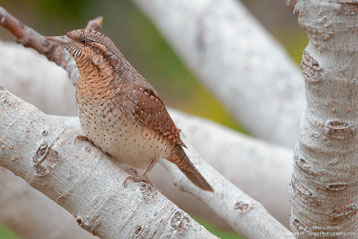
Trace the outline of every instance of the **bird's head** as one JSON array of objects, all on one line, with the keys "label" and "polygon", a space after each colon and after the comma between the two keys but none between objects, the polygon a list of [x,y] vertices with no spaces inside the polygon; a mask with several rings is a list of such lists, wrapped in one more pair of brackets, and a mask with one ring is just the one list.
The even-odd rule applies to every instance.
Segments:
[{"label": "bird's head", "polygon": [[56,36],[46,37],[46,39],[53,41],[63,46],[73,57],[79,69],[80,69],[83,64],[88,61],[95,65],[101,66],[104,60],[113,65],[114,62],[118,62],[119,57],[120,58],[121,54],[109,37],[105,36],[103,33],[92,30],[80,29],[69,32],[63,36]]}]

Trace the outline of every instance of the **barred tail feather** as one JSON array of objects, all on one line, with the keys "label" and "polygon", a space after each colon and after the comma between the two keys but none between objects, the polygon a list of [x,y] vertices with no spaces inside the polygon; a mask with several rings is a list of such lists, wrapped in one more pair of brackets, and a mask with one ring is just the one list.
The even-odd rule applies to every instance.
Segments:
[{"label": "barred tail feather", "polygon": [[204,190],[214,192],[213,188],[212,188],[201,174],[195,167],[191,162],[180,145],[176,145],[172,152],[170,157],[167,159],[171,162],[177,165],[180,170],[186,175],[191,182],[200,188]]}]

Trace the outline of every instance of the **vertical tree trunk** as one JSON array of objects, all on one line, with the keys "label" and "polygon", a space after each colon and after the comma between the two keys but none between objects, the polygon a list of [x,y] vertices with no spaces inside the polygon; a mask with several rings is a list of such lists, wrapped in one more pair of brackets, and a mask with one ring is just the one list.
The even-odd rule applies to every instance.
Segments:
[{"label": "vertical tree trunk", "polygon": [[358,162],[358,138],[357,133],[358,107],[358,83],[357,79],[358,71],[358,57],[357,53],[358,45],[358,1],[307,0],[289,1],[285,2],[293,8],[299,22],[307,32],[310,40],[308,46],[304,52],[301,65],[304,78],[305,78],[307,107],[303,118],[300,124],[299,142],[295,149],[294,168],[289,190],[291,205],[291,215],[290,224],[293,231],[297,234],[297,238],[357,238],[358,230],[357,198],[358,194],[358,176],[357,172]]}]

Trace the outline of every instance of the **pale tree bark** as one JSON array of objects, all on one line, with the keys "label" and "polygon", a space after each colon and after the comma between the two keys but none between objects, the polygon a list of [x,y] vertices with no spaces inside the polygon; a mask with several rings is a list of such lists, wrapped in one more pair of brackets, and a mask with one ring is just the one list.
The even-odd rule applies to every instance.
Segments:
[{"label": "pale tree bark", "polygon": [[297,142],[298,122],[303,112],[305,103],[303,82],[299,71],[282,48],[258,23],[238,0],[222,0],[218,1],[212,0],[154,0],[150,1],[144,0],[133,0],[154,22],[176,51],[199,77],[202,82],[221,100],[238,121],[244,125],[253,134],[269,141],[292,147]]},{"label": "pale tree bark", "polygon": [[[2,113],[0,117],[0,140],[1,144],[0,165],[7,168],[19,176],[23,177],[32,187],[36,188],[70,212],[76,217],[76,221],[85,229],[102,238],[118,238],[131,236],[141,236],[147,238],[215,238],[186,214],[165,198],[152,185],[141,183],[139,187],[136,182],[126,187],[122,186],[127,175],[121,171],[117,164],[101,153],[98,149],[83,142],[74,146],[72,142],[74,135],[82,133],[78,124],[77,131],[73,126],[78,123],[76,118],[64,118],[45,115],[32,106],[22,101],[2,88],[0,92],[0,106]],[[203,191],[192,185],[188,179],[176,168],[166,165],[175,179],[175,184],[194,195],[205,203],[217,214],[228,222],[234,230],[248,238],[282,238],[282,234],[287,238],[293,238],[292,234],[279,223],[258,203],[239,190],[206,163],[198,160],[196,155],[191,160],[213,187],[216,193]],[[189,155],[194,155],[190,150]]]},{"label": "pale tree bark", "polygon": [[[222,158],[216,151],[211,160],[216,160],[216,167],[235,183],[241,185],[257,198],[261,199],[265,207],[276,217],[280,218],[285,222],[288,201],[286,197],[286,183],[282,183],[283,191],[280,187],[282,176],[287,169],[281,166],[287,162],[284,151],[274,150],[268,145],[261,148],[259,142],[253,142],[248,138],[240,138],[224,129],[213,125],[198,118],[181,115],[176,112],[170,113],[181,127],[190,142],[207,140],[207,149],[215,146],[216,142],[226,150],[228,155]],[[22,237],[31,238],[55,238],[54,235],[59,235],[59,238],[84,238],[80,230],[76,230],[77,224],[74,218],[53,202],[20,180],[6,172],[0,170],[0,204],[6,205],[0,212],[0,221]],[[171,175],[158,164],[150,176],[151,181],[171,200],[186,211],[212,222],[219,226],[223,226],[220,219],[192,196],[182,192],[173,187]],[[268,162],[264,155],[278,159],[273,167]],[[240,147],[237,152],[240,158],[235,157],[236,146],[241,144],[248,147],[246,151]],[[255,173],[255,164],[258,170],[264,170],[259,178]],[[60,222],[64,227],[52,228],[56,222]],[[255,152],[256,157],[247,157],[250,153]],[[237,166],[243,169],[239,172],[234,172]],[[78,121],[74,119],[73,122],[79,127]],[[260,164],[266,164],[266,169],[260,166]],[[284,218],[280,214],[280,210],[283,210]],[[286,155],[291,156],[289,150]],[[15,197],[20,193],[22,197]],[[232,159],[231,163],[227,159]],[[43,210],[38,210],[40,206]]]},{"label": "pale tree bark", "polygon": [[[170,114],[187,139],[206,161],[234,184],[258,201],[277,219],[283,224],[288,226],[289,212],[289,205],[287,191],[292,166],[291,159],[293,154],[291,150],[277,146],[246,136],[202,118],[190,116],[178,111],[170,110]],[[70,82],[65,71],[30,49],[26,49],[16,44],[0,42],[0,75],[5,76],[0,78],[0,84],[16,95],[34,105],[47,114],[64,115],[75,115],[74,88]],[[202,203],[197,200],[192,196],[179,190],[171,184],[170,174],[162,167],[158,166],[154,168],[151,178],[155,184],[163,193],[167,197],[181,208],[190,213],[196,215],[221,227],[226,227],[225,222],[218,217]],[[18,65],[21,65],[21,71],[18,70]]]},{"label": "pale tree bark", "polygon": [[[266,209],[282,223],[287,225],[289,216],[289,206],[287,190],[291,171],[292,173],[292,151],[285,148],[280,147],[243,135],[204,119],[187,115],[176,111],[170,111],[175,122],[182,131],[186,139],[199,153],[204,159],[224,176],[246,193],[254,198],[264,205]],[[195,208],[195,205],[190,205],[194,212],[200,213],[201,208]],[[160,187],[163,191],[166,184],[161,184]],[[171,198],[172,189],[166,195]]]},{"label": "pale tree bark", "polygon": [[[220,190],[214,194],[209,194],[188,183],[188,179],[177,171],[174,165],[165,160],[162,163],[175,179],[175,183],[180,189],[193,195],[197,198],[205,203],[222,218],[224,218],[234,230],[240,234],[245,238],[288,238],[295,238],[293,234],[276,221],[272,216],[268,214],[265,208],[260,203],[256,202],[240,191],[237,191],[236,187],[233,184],[226,182],[223,176],[219,174],[215,177],[215,184],[218,185]],[[193,151],[186,152],[194,162],[200,157]]]},{"label": "pale tree bark", "polygon": [[358,96],[358,86],[357,82],[358,70],[357,66],[358,60],[357,54],[358,48],[358,10],[356,1],[334,0],[299,0],[287,2],[294,10],[302,27],[307,31],[309,38],[309,44],[304,52],[301,66],[305,81],[307,106],[305,114],[300,124],[300,131],[299,142],[295,150],[294,168],[289,191],[291,203],[292,215],[290,221],[292,230],[297,234],[297,238],[357,238],[358,232],[358,182],[357,146],[358,140],[357,129],[358,119],[357,114]]},{"label": "pale tree bark", "polygon": [[96,148],[89,145],[84,142],[73,144],[74,137],[82,132],[80,131],[70,130],[64,121],[58,122],[45,115],[34,107],[24,102],[0,87],[0,142],[1,146],[0,157],[0,166],[5,167],[63,207],[75,216],[77,223],[89,232],[102,238],[126,238],[130,237],[157,238],[216,238],[184,212],[168,200],[151,185],[142,183],[130,183],[126,188],[122,185],[128,174],[121,170],[116,163]]},{"label": "pale tree bark", "polygon": [[78,226],[75,219],[72,215],[41,193],[31,187],[19,177],[16,176],[3,167],[0,167],[0,223],[4,225],[21,238],[32,239],[92,239],[99,238],[92,235]]},{"label": "pale tree bark", "polygon": [[[235,190],[235,187],[223,179],[220,175],[216,175],[212,169],[204,164],[202,172],[209,172],[215,176],[211,178],[215,178],[217,184],[227,186],[220,188],[217,193],[218,195],[214,194],[206,195],[196,189],[189,186],[182,175],[178,174],[178,170],[174,171],[170,167],[170,171],[178,178],[176,184],[180,186],[207,203],[216,213],[223,217],[232,225],[234,229],[240,232],[249,238],[263,237],[264,236],[271,238],[276,238],[284,236],[287,237],[293,236],[286,230],[269,215],[260,204],[254,201],[238,190]],[[47,157],[56,159],[54,164],[57,164],[58,153],[55,155],[48,156],[51,147],[49,145],[45,150],[44,155],[39,155],[39,161],[34,162],[35,168],[44,161],[45,163]],[[26,40],[25,43],[32,42],[31,47],[35,47],[41,54],[52,53],[44,49],[37,49],[39,42],[33,41],[32,36],[37,34],[32,34],[30,29],[30,34],[28,39],[20,34]],[[84,224],[82,217],[78,221],[79,223],[92,232],[95,230],[91,224]],[[101,232],[100,227],[96,224],[100,221],[96,219],[95,224],[96,230]],[[62,66],[66,66],[68,62],[67,59],[64,65],[62,61],[56,62]],[[10,17],[6,19],[2,18],[0,23],[7,23]],[[241,218],[237,218],[234,212],[241,214]],[[136,232],[137,233],[142,233],[142,228],[140,227]],[[40,41],[44,41],[42,45],[46,45],[46,42],[39,36]],[[15,156],[12,161],[17,161],[17,157]],[[10,126],[17,125],[13,121]],[[46,55],[51,60],[51,54]],[[143,233],[150,234],[150,230]],[[50,168],[53,166],[50,159]],[[227,209],[226,211],[222,211],[223,207]],[[109,221],[105,220],[106,223],[112,223]],[[258,218],[262,220],[252,220]],[[236,202],[235,198],[240,199]],[[11,145],[9,149],[14,148]],[[234,207],[231,204],[235,202]],[[39,148],[40,153],[43,151]],[[101,221],[98,225],[102,225]],[[46,185],[41,185],[45,187],[46,189]],[[40,171],[42,173],[42,167]],[[231,192],[235,195],[234,197]],[[7,103],[5,99],[5,104]]]},{"label": "pale tree bark", "polygon": [[[69,116],[78,114],[77,113],[75,102],[75,89],[69,79],[65,70],[48,61],[44,56],[38,54],[32,49],[27,49],[17,44],[11,43],[7,43],[0,41],[0,85],[12,92],[26,101],[38,107],[44,112],[48,114],[65,115]],[[19,66],[21,66],[21,70],[19,70]]]},{"label": "pale tree bark", "polygon": [[[211,175],[210,183],[214,186],[215,193],[208,193],[191,184],[189,180],[172,164],[165,160],[159,162],[171,173],[167,179],[161,178],[160,184],[167,184],[171,181],[169,177],[173,177],[173,182],[181,191],[188,192],[208,206],[214,212],[220,217],[230,224],[231,228],[247,238],[281,238],[284,234],[288,238],[293,235],[287,231],[273,218],[268,214],[261,204],[251,199],[244,193],[239,190],[232,184],[226,180],[205,162],[201,160],[199,156],[191,147],[185,136],[182,136],[183,139],[189,149],[186,153],[195,165],[199,165],[198,169],[206,175]],[[61,117],[55,117],[54,120],[61,122],[70,128],[75,128],[79,130],[80,126],[77,118]]]}]

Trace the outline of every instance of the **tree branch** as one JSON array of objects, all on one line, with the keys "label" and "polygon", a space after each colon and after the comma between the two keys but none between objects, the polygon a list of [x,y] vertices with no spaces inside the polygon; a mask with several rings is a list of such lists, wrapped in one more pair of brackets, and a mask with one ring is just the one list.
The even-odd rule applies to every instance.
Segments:
[{"label": "tree branch", "polygon": [[[226,220],[234,230],[242,235],[246,238],[290,238],[295,239],[294,235],[285,228],[269,214],[263,206],[238,189],[208,165],[205,161],[201,160],[200,171],[213,176],[211,182],[215,189],[215,194],[210,194],[199,190],[189,183],[187,178],[181,174],[173,165],[166,161],[160,161],[175,179],[175,183],[180,189],[193,195],[204,203],[220,217]],[[192,150],[186,152],[193,163],[197,164],[200,157]]]},{"label": "tree branch", "polygon": [[[280,236],[286,235],[288,239],[291,234],[285,228],[269,215],[262,205],[249,197],[225,179],[218,173],[214,170],[198,156],[187,141],[185,140],[190,149],[187,153],[191,160],[196,166],[209,180],[214,186],[215,194],[202,192],[202,190],[192,187],[190,182],[177,168],[173,167],[166,163],[166,160],[160,161],[174,178],[174,184],[178,186],[181,191],[188,192],[201,201],[227,222],[229,223],[232,228],[246,238],[281,238]],[[78,120],[74,118],[65,117],[56,117],[55,121],[64,122],[67,127],[79,130],[80,126]],[[163,187],[168,184],[171,180],[160,177],[160,179],[152,182],[159,182],[159,188]],[[242,212],[235,206],[241,203],[245,204],[246,209]],[[182,118],[186,119],[186,117],[177,113],[173,115],[176,120],[176,115]],[[273,235],[271,237],[267,236],[267,234]]]},{"label": "tree branch", "polygon": [[239,1],[231,0],[223,0],[219,1],[211,0],[192,1],[188,0],[155,0],[151,1],[143,0],[133,0],[137,5],[150,17],[172,46],[188,65],[199,77],[202,82],[220,99],[239,122],[249,129],[251,133],[269,141],[292,147],[297,141],[298,129],[298,122],[304,110],[305,101],[304,96],[304,89],[300,73],[279,44],[263,29]]},{"label": "tree branch", "polygon": [[147,184],[142,183],[138,186],[135,182],[124,188],[123,183],[127,176],[112,160],[97,149],[83,142],[73,145],[74,137],[81,132],[72,130],[46,116],[29,104],[25,103],[0,87],[0,106],[1,110],[0,121],[0,140],[1,144],[0,159],[0,165],[7,168],[63,207],[75,216],[76,220],[84,229],[102,238],[122,238],[130,235],[148,238],[208,238],[216,238],[207,231],[176,206],[168,200],[153,187]]},{"label": "tree branch", "polygon": [[[273,145],[241,134],[204,119],[187,115],[178,111],[170,110],[170,114],[187,139],[207,162],[243,191],[263,204],[268,211],[283,224],[288,225],[289,217],[289,206],[287,188],[292,170],[292,164],[291,159],[293,154],[291,150]],[[13,44],[0,42],[0,50],[2,54],[0,61],[0,75],[6,75],[6,77],[0,77],[0,85],[4,85],[11,92],[34,105],[46,113],[58,115],[74,115],[76,111],[74,100],[74,88],[69,81],[65,71],[51,63],[33,51]],[[184,210],[222,227],[224,222],[205,206],[190,195],[179,190],[172,186],[170,174],[163,168],[159,166],[150,174],[151,179],[163,194]],[[18,72],[18,65],[22,66],[22,70]],[[50,74],[53,81],[47,81]]]},{"label": "tree branch", "polygon": [[[282,223],[287,224],[289,217],[289,204],[287,192],[292,170],[292,160],[293,151],[280,147],[243,135],[204,119],[184,114],[182,112],[170,110],[170,113],[176,124],[181,129],[186,140],[196,150],[203,159],[217,170],[226,178],[240,189],[264,205],[265,208]],[[171,199],[175,194],[171,191],[165,194]],[[165,193],[166,191],[162,188],[166,185],[158,185]],[[200,211],[195,207],[193,212]]]},{"label": "tree branch", "polygon": [[16,176],[4,168],[0,166],[0,206],[1,210],[0,217],[0,223],[3,224],[21,238],[32,239],[46,239],[50,238],[73,239],[99,239],[78,226],[73,216],[44,195],[31,187],[19,177]]},{"label": "tree branch", "polygon": [[[227,165],[235,165],[236,162],[242,162],[241,166],[248,168],[256,169],[255,164],[251,163],[248,165],[244,162],[249,162],[253,162],[253,157],[268,163],[272,165],[280,165],[286,169],[281,172],[288,172],[284,174],[274,174],[275,176],[271,178],[265,177],[268,180],[265,180],[256,187],[250,187],[248,183],[242,183],[245,182],[249,182],[254,179],[259,178],[263,178],[262,174],[263,175],[268,175],[267,172],[273,172],[272,170],[268,170],[265,166],[266,164],[258,163],[261,167],[257,168],[262,171],[252,170],[246,170],[238,175],[232,176],[231,175],[231,179],[238,183],[247,192],[258,199],[276,216],[281,219],[281,222],[287,222],[288,214],[288,202],[284,200],[287,198],[286,191],[286,184],[287,180],[290,170],[290,165],[287,159],[289,154],[289,151],[283,149],[283,151],[288,153],[281,154],[279,153],[280,157],[269,157],[272,155],[277,155],[276,153],[282,150],[275,150],[275,146],[263,144],[263,147],[254,145],[258,142],[253,140],[251,145],[250,141],[246,138],[243,140],[241,140],[240,136],[238,141],[240,144],[235,145],[247,145],[247,147],[239,147],[243,150],[239,150],[235,156],[234,151],[231,158],[226,157],[227,161]],[[52,82],[46,81],[42,83],[40,75],[44,68],[40,67],[41,69],[36,74],[32,74],[36,77],[31,77],[30,74],[31,79],[27,81],[28,83],[23,92],[19,92],[20,87],[12,87],[11,89],[16,90],[17,94],[21,95],[21,96],[38,106],[47,113],[54,114],[60,114],[73,115],[76,111],[71,95],[73,95],[73,90],[65,82],[61,81],[63,85],[58,86],[54,87],[53,83],[61,82],[57,79]],[[222,148],[225,148],[225,145],[218,147],[211,146],[210,148],[206,147],[203,140],[199,139],[199,143],[195,146],[205,145],[201,147],[200,153],[205,154],[207,159],[223,158],[218,156],[214,157],[204,153],[208,152],[212,152],[214,151],[209,149],[215,149],[218,154],[222,156]],[[245,22],[254,29],[258,28],[256,23],[250,16],[244,21],[240,21],[240,26]],[[263,150],[254,149],[254,152],[263,152],[267,151],[267,154],[262,153],[258,158],[252,155],[248,156],[247,152],[251,152],[252,147],[257,148],[262,148]],[[268,40],[267,44],[273,44],[273,47],[277,47],[267,35],[261,30],[257,30],[259,36],[263,35],[263,39]],[[60,76],[59,78],[61,78],[63,74],[58,68],[48,66],[44,69],[52,69],[58,71],[57,73],[48,73],[55,77]],[[28,74],[21,74],[24,72],[13,71],[11,72],[16,72],[15,78],[28,79]],[[68,96],[59,99],[54,97],[60,95],[55,93],[58,92],[61,87],[65,88],[64,94]],[[37,88],[34,86],[39,86],[37,93],[33,93],[33,98],[28,92],[28,88]],[[282,206],[278,208],[276,205],[276,200],[272,200],[266,195],[272,195],[272,197],[280,200]],[[240,161],[236,160],[236,155],[247,155]],[[267,189],[272,188],[276,188],[275,191],[262,189],[266,182],[268,185]],[[6,87],[10,87],[12,81],[6,81],[3,83]],[[218,167],[219,164],[223,169],[222,162],[217,162],[214,166]],[[67,105],[69,110],[67,111],[61,108]],[[173,194],[171,187],[168,191],[169,195]],[[77,81],[77,77],[72,77],[72,81],[75,82]],[[282,179],[275,181],[276,177],[281,177],[282,175]],[[68,102],[69,100],[70,104],[65,104],[63,98]],[[43,92],[42,87],[47,88],[46,92]],[[52,97],[46,97],[45,94],[47,93]],[[239,8],[240,12],[240,6],[235,6],[234,9]],[[281,53],[276,53],[281,56],[284,54],[278,50]],[[276,159],[281,162],[276,164],[275,160]],[[249,37],[254,37],[255,33],[251,36],[249,33]],[[8,66],[10,68],[13,66],[9,63]],[[201,209],[198,207],[192,207],[190,208]],[[273,147],[273,150],[267,149],[267,148]],[[204,212],[204,210],[196,210],[200,212]],[[281,184],[277,185],[276,182],[281,182]],[[34,70],[35,65],[30,68]],[[277,192],[279,193],[273,195],[273,192]],[[95,24],[100,24],[101,20]],[[60,66],[62,64],[60,60],[59,62]],[[52,89],[54,94],[50,93]],[[226,167],[231,169],[234,167]],[[230,171],[229,174],[234,175]],[[235,25],[235,28],[240,27]],[[7,61],[2,63],[7,64]],[[198,13],[193,12],[194,15]],[[253,49],[253,53],[256,48]],[[35,60],[30,62],[36,62]],[[270,193],[268,194],[262,192],[264,192]],[[235,42],[233,43],[230,44],[236,44]],[[246,161],[245,158],[249,159]],[[261,123],[257,125],[262,125]],[[221,142],[216,142],[219,144]],[[209,160],[212,162],[214,160]],[[237,39],[241,39],[241,37]],[[294,108],[294,106],[290,106]]]},{"label": "tree branch", "polygon": [[[219,215],[223,217],[232,225],[234,230],[238,231],[249,238],[261,237],[264,235],[269,236],[269,238],[282,238],[283,234],[286,238],[294,236],[268,214],[260,204],[254,201],[237,189],[220,175],[216,171],[204,164],[203,166],[205,170],[200,170],[205,176],[205,172],[210,172],[207,178],[214,182],[215,186],[215,179],[218,185],[224,184],[227,186],[218,188],[216,193],[204,193],[199,190],[190,188],[190,186],[185,186],[188,182],[181,184],[181,178],[187,179],[183,175],[179,176],[180,174],[178,170],[176,170],[176,177],[179,178],[177,184],[179,184],[194,195],[198,196],[201,200],[207,203]],[[55,174],[54,181],[55,185],[57,179],[63,184],[65,183],[56,176],[57,170],[51,170],[54,168],[60,168],[62,177],[64,172],[65,172],[70,174],[68,177],[72,178],[71,170],[79,166],[73,163],[69,169],[59,162],[66,160],[61,157],[58,149],[62,149],[66,155],[67,151],[58,146],[60,146],[66,142],[66,133],[58,127],[49,125],[47,125],[55,131],[52,141],[49,144],[46,142],[36,147],[36,152],[31,152],[35,155],[33,158],[33,164],[25,163],[20,165],[24,167],[13,168],[13,164],[3,164],[27,179],[31,185],[40,189],[45,193],[47,192],[49,197],[56,201],[58,200],[60,204],[64,202],[63,206],[69,210],[74,209],[77,220],[84,228],[92,232],[92,233],[97,232],[105,238],[114,234],[106,232],[100,225],[110,225],[105,229],[109,230],[114,228],[110,221],[104,220],[107,219],[100,214],[104,211],[91,212],[90,215],[85,218],[83,216],[78,216],[78,212],[83,213],[82,210],[76,211],[84,205],[74,205],[75,201],[69,202],[73,195],[66,190],[73,192],[76,187],[70,184],[69,188],[54,185],[60,191],[60,193],[47,187],[47,184],[43,185],[42,176],[47,176],[48,178],[49,173]],[[112,200],[112,187],[110,190],[106,189],[98,195],[99,200],[95,200],[91,206],[95,208],[99,207],[99,210],[106,206],[107,207],[117,207],[113,202],[109,205],[109,201],[104,201],[106,205],[100,205],[104,195]],[[97,166],[89,165],[88,162],[84,162],[92,169],[87,173],[93,173],[95,169],[101,171],[105,172],[109,171],[109,166],[105,164],[96,160]],[[154,195],[149,195],[149,200],[152,201],[157,194],[151,186],[146,186],[145,190],[145,195],[148,193]],[[3,90],[2,98],[4,98],[3,103],[4,106],[11,105],[11,96]],[[40,137],[49,135],[45,129],[40,136],[35,133],[30,137],[35,137],[31,141],[39,143]],[[86,187],[87,191],[81,193],[85,195],[76,195],[84,198],[89,198],[91,194],[96,196],[95,192]],[[225,205],[228,210],[227,214],[223,214],[222,209],[218,207],[214,207],[213,201],[215,201],[218,206],[220,201]],[[35,121],[41,123],[34,126],[33,127],[38,130],[39,127],[44,127],[40,124],[48,124],[44,118]],[[103,180],[95,180],[90,184],[92,185],[97,183],[98,186],[103,186]],[[238,223],[251,221],[253,224],[250,226],[243,226]],[[21,149],[17,153],[15,149],[15,153],[21,154],[20,158],[28,157]],[[142,233],[142,225],[137,225],[135,233]],[[230,200],[233,196],[243,200],[232,204],[233,200]],[[10,121],[9,125],[4,125],[12,128],[16,128],[17,124]],[[34,172],[30,173],[30,178],[24,171],[29,171],[32,165]],[[182,213],[180,213],[181,218],[188,224],[189,220],[186,216],[182,217]],[[125,233],[124,235],[129,235],[133,226],[132,224]],[[154,232],[148,229],[148,231],[144,230],[145,235],[149,235]],[[25,122],[29,124],[34,124],[33,119],[36,116],[29,118],[31,122]],[[240,215],[244,220],[238,220],[234,218]],[[111,182],[119,178],[115,177],[108,180]],[[25,147],[15,140],[17,148],[20,145]],[[136,211],[136,214],[132,218],[139,215],[141,211]],[[13,161],[17,161],[17,156],[13,156]],[[171,230],[164,227],[162,231],[166,231]],[[160,208],[155,208],[154,212],[160,210]],[[184,232],[189,229],[185,225]],[[211,199],[210,203],[206,202],[208,198]],[[181,219],[179,226],[180,227],[183,223]],[[73,154],[78,153],[78,152],[69,151]],[[224,196],[229,200],[223,200],[222,200]],[[79,179],[77,180],[84,180],[78,175]],[[201,165],[195,165],[200,169]],[[114,186],[118,190],[118,184]],[[123,227],[119,232],[123,233]],[[12,136],[17,132],[12,132]],[[146,197],[142,199],[146,202]],[[195,233],[197,229],[190,233]],[[172,168],[169,170],[174,173]],[[12,117],[3,117],[7,119]],[[137,204],[136,206],[137,210],[139,208]],[[265,223],[266,227],[262,228]],[[129,195],[128,191],[125,195]],[[75,158],[80,157],[76,155]],[[234,212],[238,213],[236,216]],[[32,151],[29,147],[28,150]],[[84,207],[88,210],[91,209]],[[31,114],[32,112],[26,112]],[[244,207],[242,208],[242,202]],[[104,218],[101,220],[98,218]],[[230,191],[225,190],[230,189]]]},{"label": "tree branch", "polygon": [[[30,105],[26,104],[2,88],[0,92],[0,107],[3,113],[1,114],[0,139],[2,150],[0,154],[0,165],[9,169],[17,175],[24,178],[31,186],[39,190],[73,214],[80,225],[90,232],[103,238],[119,238],[123,236],[142,234],[149,238],[155,235],[173,235],[176,239],[180,234],[184,238],[209,238],[209,233],[196,223],[186,214],[168,201],[154,187],[142,183],[139,188],[133,183],[127,188],[122,185],[126,175],[107,157],[94,147],[88,146],[86,142],[76,145],[72,144],[74,136],[81,131],[72,127],[78,121],[73,118],[55,120],[46,116]],[[264,235],[268,238],[287,238],[292,234],[267,213],[265,209],[259,204],[240,191],[204,162],[198,162],[197,158],[191,157],[192,161],[214,187],[216,193],[204,192],[194,187],[178,169],[170,168],[170,172],[174,175],[176,184],[193,194],[208,205],[219,215],[229,222],[234,229],[248,238],[260,238]],[[24,131],[23,138],[17,137]],[[223,206],[228,214],[223,214]],[[143,212],[148,216],[143,218]],[[120,215],[131,215],[126,217]]]}]

